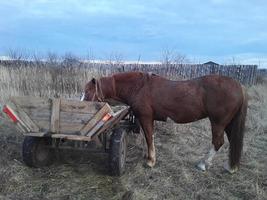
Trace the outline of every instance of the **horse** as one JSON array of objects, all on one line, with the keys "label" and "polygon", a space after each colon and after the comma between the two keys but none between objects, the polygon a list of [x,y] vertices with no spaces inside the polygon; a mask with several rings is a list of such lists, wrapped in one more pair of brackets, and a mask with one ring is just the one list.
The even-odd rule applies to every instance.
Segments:
[{"label": "horse", "polygon": [[84,96],[84,101],[104,101],[111,99],[124,103],[130,106],[134,114],[138,119],[143,130],[147,145],[147,165],[152,168],[156,162],[156,156],[153,132],[154,120],[161,121],[165,121],[169,118],[177,123],[187,123],[206,118],[210,119],[212,134],[212,141],[211,148],[200,161],[197,165],[198,169],[205,171],[211,166],[213,158],[224,143],[224,132],[226,133],[229,143],[229,161],[225,164],[225,169],[232,173],[236,172],[239,168],[242,151],[245,122],[247,110],[247,94],[244,87],[237,81],[229,77],[217,75],[209,75],[189,80],[177,81],[169,80],[156,74],[139,72],[124,72],[97,79],[93,78],[85,85]]}]

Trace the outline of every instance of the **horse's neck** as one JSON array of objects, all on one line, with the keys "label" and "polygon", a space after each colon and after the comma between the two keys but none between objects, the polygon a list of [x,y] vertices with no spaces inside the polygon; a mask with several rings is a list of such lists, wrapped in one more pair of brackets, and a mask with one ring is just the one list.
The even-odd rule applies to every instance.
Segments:
[{"label": "horse's neck", "polygon": [[144,85],[145,77],[139,76],[131,76],[127,77],[127,76],[125,77],[115,77],[115,82],[116,100],[118,100],[124,103],[129,104],[130,100],[136,95],[143,86]]},{"label": "horse's neck", "polygon": [[113,98],[115,95],[114,81],[112,77],[104,77],[100,79],[102,92],[104,96],[104,98]]}]

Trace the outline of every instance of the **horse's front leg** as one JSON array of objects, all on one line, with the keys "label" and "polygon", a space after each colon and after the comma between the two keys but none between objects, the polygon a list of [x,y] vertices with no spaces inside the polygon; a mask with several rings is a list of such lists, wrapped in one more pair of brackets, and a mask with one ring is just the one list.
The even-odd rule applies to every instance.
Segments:
[{"label": "horse's front leg", "polygon": [[153,121],[152,117],[140,117],[139,119],[140,123],[145,135],[147,146],[148,151],[147,164],[150,167],[154,167],[154,166],[156,162],[156,157],[154,141],[153,128]]}]

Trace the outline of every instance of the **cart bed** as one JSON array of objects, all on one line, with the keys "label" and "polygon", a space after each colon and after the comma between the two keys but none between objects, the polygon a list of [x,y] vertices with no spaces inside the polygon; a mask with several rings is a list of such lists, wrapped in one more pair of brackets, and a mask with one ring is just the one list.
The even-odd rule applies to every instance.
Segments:
[{"label": "cart bed", "polygon": [[93,136],[100,134],[118,124],[129,112],[129,106],[110,107],[107,103],[101,102],[92,102],[82,101],[63,99],[64,98],[51,99],[31,97],[12,97],[7,105],[5,105],[3,111],[13,120],[24,135],[31,136],[38,136],[40,137],[48,135],[54,138],[64,138],[74,140],[90,141]]}]

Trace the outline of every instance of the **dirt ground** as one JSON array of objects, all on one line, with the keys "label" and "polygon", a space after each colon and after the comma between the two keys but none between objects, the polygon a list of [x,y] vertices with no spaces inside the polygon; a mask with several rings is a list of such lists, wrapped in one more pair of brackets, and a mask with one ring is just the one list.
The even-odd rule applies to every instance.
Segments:
[{"label": "dirt ground", "polygon": [[222,166],[228,157],[228,142],[225,137],[225,144],[215,158],[212,167],[206,172],[200,172],[194,166],[208,150],[211,142],[211,135],[209,121],[205,120],[183,125],[170,123],[156,123],[155,134],[157,157],[157,165],[152,169],[145,167],[143,157],[143,149],[137,136],[131,135],[127,138],[131,141],[128,147],[127,166],[126,173],[120,177],[113,177],[108,174],[108,168],[107,157],[102,155],[89,155],[85,152],[73,152],[58,153],[57,160],[52,166],[40,169],[30,168],[24,165],[21,155],[21,144],[23,139],[12,125],[1,117],[0,124],[0,199],[35,199],[65,199],[93,199],[97,200],[112,199],[135,199],[139,200],[160,199],[267,199],[267,83],[248,88],[250,99],[246,127],[243,155],[240,170],[235,174],[231,175],[225,172]]}]

